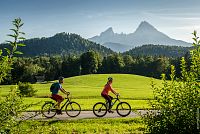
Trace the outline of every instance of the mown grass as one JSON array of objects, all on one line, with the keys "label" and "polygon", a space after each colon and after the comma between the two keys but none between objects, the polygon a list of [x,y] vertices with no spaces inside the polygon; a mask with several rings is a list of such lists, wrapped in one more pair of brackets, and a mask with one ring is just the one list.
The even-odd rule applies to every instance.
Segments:
[{"label": "mown grass", "polygon": [[[72,100],[78,102],[81,106],[82,110],[92,110],[93,105],[97,102],[100,101],[104,101],[104,100],[100,95],[101,92],[107,80],[107,77],[112,76],[114,80],[113,81],[113,87],[116,91],[120,93],[120,98],[122,101],[126,101],[132,105],[130,106],[134,109],[141,109],[150,108],[147,104],[149,99],[153,99],[153,94],[150,85],[152,79],[150,78],[136,75],[126,74],[91,74],[93,75],[88,75],[78,76],[64,79],[63,88],[71,92],[72,98]],[[35,97],[30,97],[24,98],[24,102],[27,104],[41,102],[41,103],[30,108],[28,109],[31,110],[39,110],[44,102],[44,101],[48,101],[52,99],[47,97],[51,95],[49,89],[52,82],[46,82],[48,83],[43,83],[33,84],[34,89],[38,90]],[[10,90],[11,86],[15,87],[15,85],[1,85],[0,88],[0,97],[5,97],[8,93]],[[162,82],[159,80],[153,79],[155,83],[159,84]],[[61,95],[63,95],[62,92]]]},{"label": "mown grass", "polygon": [[25,133],[33,134],[38,133],[48,134],[50,133],[69,134],[88,133],[93,134],[91,133],[96,133],[107,134],[105,133],[114,134],[134,133],[143,133],[145,129],[145,127],[141,118],[122,118],[112,119],[108,118],[110,119],[86,119],[76,120],[56,121],[55,120],[49,121],[25,121],[17,128],[14,129],[22,134]]}]

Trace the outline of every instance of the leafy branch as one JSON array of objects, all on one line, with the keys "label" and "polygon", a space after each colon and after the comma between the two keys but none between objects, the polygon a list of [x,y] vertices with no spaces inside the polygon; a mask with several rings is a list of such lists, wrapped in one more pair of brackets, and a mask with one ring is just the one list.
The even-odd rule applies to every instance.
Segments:
[{"label": "leafy branch", "polygon": [[8,48],[4,48],[7,53],[8,54],[3,55],[3,52],[0,48],[0,82],[2,82],[4,78],[8,75],[9,71],[13,68],[11,67],[12,65],[12,59],[15,53],[16,54],[22,54],[22,52],[18,51],[17,50],[18,46],[23,47],[21,46],[25,46],[24,44],[20,43],[17,42],[24,40],[25,38],[22,36],[26,34],[25,33],[20,31],[20,29],[23,25],[22,20],[19,18],[15,19],[14,18],[14,22],[13,20],[12,23],[14,27],[13,29],[9,29],[14,33],[12,34],[7,35],[12,38],[13,38],[13,41],[5,41],[11,46]]}]

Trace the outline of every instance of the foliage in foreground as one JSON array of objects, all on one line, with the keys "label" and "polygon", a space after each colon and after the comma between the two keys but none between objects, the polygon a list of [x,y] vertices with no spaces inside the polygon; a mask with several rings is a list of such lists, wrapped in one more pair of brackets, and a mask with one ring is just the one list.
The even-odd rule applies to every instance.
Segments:
[{"label": "foliage in foreground", "polygon": [[163,80],[163,87],[157,87],[152,82],[152,86],[154,93],[154,97],[156,101],[152,102],[152,107],[159,110],[158,114],[157,111],[153,112],[152,111],[145,115],[145,122],[147,126],[147,132],[156,134],[161,133],[171,134],[172,133],[177,133],[181,134],[183,133],[192,134],[199,133],[199,130],[197,128],[197,108],[200,108],[200,85],[199,81],[200,75],[200,41],[199,41],[195,31],[193,34],[194,36],[194,42],[193,44],[195,49],[191,51],[191,63],[190,67],[186,67],[186,63],[184,58],[182,58],[181,63],[181,69],[182,69],[181,73],[182,77],[179,79],[175,79],[175,71],[174,66],[171,66],[171,81],[166,81],[164,74],[162,78]]},{"label": "foliage in foreground", "polygon": [[8,75],[12,68],[13,60],[13,56],[16,54],[22,54],[22,52],[18,51],[17,50],[18,47],[26,46],[24,44],[18,43],[19,40],[23,40],[26,38],[20,36],[25,34],[25,33],[20,31],[20,29],[23,25],[23,24],[20,18],[16,18],[18,19],[15,19],[12,23],[14,27],[13,29],[9,29],[14,33],[12,34],[7,35],[12,38],[13,38],[13,41],[7,41],[9,44],[8,48],[6,47],[4,48],[6,52],[6,54],[3,54],[3,50],[1,48],[0,51],[0,83],[2,82],[4,78]]},{"label": "foliage in foreground", "polygon": [[119,133],[117,134],[132,133],[143,133],[144,129],[144,127],[143,122],[141,118],[121,118],[115,119],[111,118],[113,119],[89,119],[75,120],[55,121],[57,120],[47,121],[25,121],[18,127],[16,127],[14,131],[17,133],[24,134],[28,134],[26,133],[33,134],[37,133],[50,134],[70,134],[75,133],[73,134],[85,133],[92,134],[90,133],[95,133],[99,134],[99,133],[103,134],[105,133],[114,134]]},{"label": "foliage in foreground", "polygon": [[0,133],[10,133],[11,130],[12,132],[13,127],[14,127],[18,126],[19,122],[19,121],[15,120],[20,117],[21,112],[25,110],[27,108],[24,104],[23,106],[23,101],[19,95],[18,97],[16,90],[14,89],[12,89],[9,94],[8,94],[4,100],[0,101]]}]

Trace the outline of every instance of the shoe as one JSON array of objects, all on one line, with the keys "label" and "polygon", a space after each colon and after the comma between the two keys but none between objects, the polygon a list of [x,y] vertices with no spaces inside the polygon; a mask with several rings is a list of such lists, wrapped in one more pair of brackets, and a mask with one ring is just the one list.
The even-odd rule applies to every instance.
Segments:
[{"label": "shoe", "polygon": [[107,111],[110,113],[114,113],[114,111],[110,110]]},{"label": "shoe", "polygon": [[111,102],[111,106],[115,105],[113,104],[115,103]]},{"label": "shoe", "polygon": [[62,115],[62,111],[60,110],[56,110],[56,112],[58,115]]}]

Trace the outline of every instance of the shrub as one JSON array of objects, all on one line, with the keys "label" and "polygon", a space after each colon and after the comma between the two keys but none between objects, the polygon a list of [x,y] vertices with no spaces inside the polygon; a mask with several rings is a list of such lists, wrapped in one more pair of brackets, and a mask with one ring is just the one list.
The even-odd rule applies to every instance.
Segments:
[{"label": "shrub", "polygon": [[19,82],[18,84],[18,88],[19,94],[23,96],[30,97],[34,96],[37,91],[36,89],[35,91],[33,87],[30,83],[26,82],[25,83]]},{"label": "shrub", "polygon": [[157,87],[153,82],[151,86],[154,92],[154,99],[156,100],[151,103],[152,107],[157,111],[150,111],[144,116],[144,120],[147,126],[147,133],[167,133],[165,134],[177,133],[181,134],[183,133],[192,134],[199,133],[199,130],[197,128],[197,108],[200,108],[200,84],[198,81],[200,74],[200,42],[197,36],[195,31],[194,34],[194,41],[193,45],[195,49],[191,51],[191,64],[188,70],[185,59],[183,57],[181,60],[181,78],[177,79],[175,76],[175,67],[171,65],[171,76],[170,74],[171,80],[167,82],[164,74],[162,75],[163,85],[162,87]]},{"label": "shrub", "polygon": [[15,119],[18,118],[19,118],[22,111],[23,111],[27,108],[26,107],[23,103],[23,101],[20,96],[15,92],[17,91],[12,89],[8,95],[7,94],[6,98],[0,101],[0,133],[7,134],[5,133],[10,133],[13,128],[13,127],[17,126],[20,122]]}]

